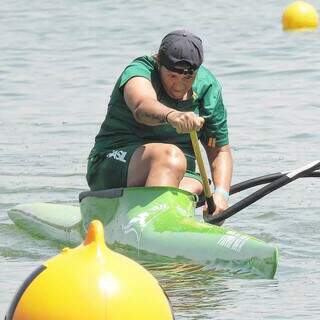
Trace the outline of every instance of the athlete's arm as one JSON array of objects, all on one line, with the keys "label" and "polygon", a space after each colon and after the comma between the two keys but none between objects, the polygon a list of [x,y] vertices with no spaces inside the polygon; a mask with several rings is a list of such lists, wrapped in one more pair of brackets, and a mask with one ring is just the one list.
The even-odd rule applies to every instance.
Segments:
[{"label": "athlete's arm", "polygon": [[129,80],[126,84],[124,88],[124,98],[126,103],[132,112],[134,117],[137,122],[152,126],[158,125],[164,123],[166,119],[166,115],[173,109],[167,107],[159,102],[157,100],[157,96],[155,91],[150,81],[145,78],[141,77],[134,77]]},{"label": "athlete's arm", "polygon": [[156,93],[151,83],[148,79],[141,77],[134,77],[127,82],[124,88],[124,99],[129,108],[132,112],[134,117],[137,122],[147,125],[154,126],[162,124],[167,121],[176,129],[178,133],[184,133],[189,132],[192,130],[200,130],[204,123],[204,119],[195,115],[193,112],[181,112],[166,106],[158,101]]},{"label": "athlete's arm", "polygon": [[229,192],[230,188],[233,170],[233,160],[230,145],[225,145],[221,147],[214,147],[204,146],[206,151],[210,167],[215,188],[219,188],[220,192],[214,193],[214,201],[216,205],[216,209],[215,214],[220,213],[228,207],[228,201],[227,196],[223,194],[223,190]]}]

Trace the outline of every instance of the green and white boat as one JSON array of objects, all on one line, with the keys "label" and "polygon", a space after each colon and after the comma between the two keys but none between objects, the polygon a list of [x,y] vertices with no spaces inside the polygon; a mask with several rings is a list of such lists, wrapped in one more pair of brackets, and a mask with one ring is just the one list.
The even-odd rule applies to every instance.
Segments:
[{"label": "green and white boat", "polygon": [[[266,278],[273,278],[277,269],[278,253],[276,247],[255,238],[214,224],[228,218],[266,195],[299,178],[312,177],[320,178],[320,161],[318,160],[296,170],[274,173],[244,181],[231,187],[230,195],[252,187],[265,184],[265,186],[246,197],[219,214],[203,214],[204,222],[197,220],[195,215],[198,198],[195,194],[172,187],[146,187],[124,188],[82,192],[79,197],[80,207],[76,206],[46,203],[35,203],[18,205],[8,211],[8,215],[16,225],[36,235],[63,242],[79,244],[83,239],[89,224],[94,219],[100,220],[104,226],[108,245],[123,252],[124,247],[132,258],[142,256],[163,257],[219,270],[229,270],[234,272],[249,273]],[[205,186],[209,187],[207,181],[203,179]],[[206,197],[207,203],[214,199]],[[201,154],[198,146],[196,153]],[[206,176],[202,168],[202,176]],[[203,163],[200,167],[204,168]]]},{"label": "green and white boat", "polygon": [[24,229],[36,235],[64,242],[80,243],[91,220],[98,219],[103,223],[105,229],[107,242],[115,248],[125,246],[137,256],[148,254],[155,254],[163,257],[177,259],[215,269],[244,273],[251,273],[266,278],[273,278],[277,268],[278,252],[275,247],[262,241],[230,229],[198,221],[195,216],[197,197],[191,193],[171,187],[138,187],[134,188],[126,188],[84,192],[79,195],[80,207],[46,203],[22,204],[10,209],[8,213],[14,223]]}]

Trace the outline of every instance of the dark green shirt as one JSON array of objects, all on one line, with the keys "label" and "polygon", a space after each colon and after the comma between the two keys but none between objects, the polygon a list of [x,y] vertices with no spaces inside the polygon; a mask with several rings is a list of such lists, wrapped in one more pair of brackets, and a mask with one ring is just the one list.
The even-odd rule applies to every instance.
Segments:
[{"label": "dark green shirt", "polygon": [[107,115],[95,140],[94,153],[104,152],[106,150],[115,149],[134,144],[144,144],[154,142],[175,144],[188,154],[193,155],[192,147],[189,134],[177,134],[176,130],[169,124],[164,124],[156,126],[150,126],[139,123],[135,120],[132,113],[126,104],[124,98],[123,89],[128,80],[136,76],[145,78],[151,81],[152,85],[156,92],[158,101],[167,106],[179,111],[191,111],[205,118],[205,123],[198,135],[202,142],[211,146],[222,146],[228,144],[227,114],[223,102],[221,94],[221,87],[215,78],[205,67],[201,66],[198,71],[192,87],[193,95],[191,99],[184,101],[178,101],[171,98],[164,89],[161,82],[156,61],[152,56],[144,56],[136,59],[129,65],[125,69],[116,83],[109,103]]}]

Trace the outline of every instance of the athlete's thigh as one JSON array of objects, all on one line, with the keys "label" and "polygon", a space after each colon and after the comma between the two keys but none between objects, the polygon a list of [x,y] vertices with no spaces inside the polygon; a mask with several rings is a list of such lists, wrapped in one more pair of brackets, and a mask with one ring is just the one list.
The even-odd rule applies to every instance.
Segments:
[{"label": "athlete's thigh", "polygon": [[151,165],[158,161],[166,162],[173,158],[184,161],[185,161],[185,157],[182,151],[176,146],[171,144],[161,143],[149,143],[141,146],[136,149],[131,158],[128,169],[127,180],[127,186],[144,186],[150,171]]},{"label": "athlete's thigh", "polygon": [[128,167],[127,182],[127,186],[144,186],[148,176],[152,162],[156,157],[157,152],[161,149],[163,144],[159,143],[151,143],[142,145],[136,149],[132,156]]}]

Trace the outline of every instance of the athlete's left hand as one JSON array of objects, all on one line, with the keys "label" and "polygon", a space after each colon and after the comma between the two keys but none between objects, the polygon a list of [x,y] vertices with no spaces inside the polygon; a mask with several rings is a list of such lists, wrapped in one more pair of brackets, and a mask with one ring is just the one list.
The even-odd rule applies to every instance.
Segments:
[{"label": "athlete's left hand", "polygon": [[[228,208],[228,203],[224,196],[218,193],[214,193],[216,194],[213,194],[213,198],[216,208],[213,214],[214,215],[216,215],[222,212]],[[224,222],[224,219],[223,221],[214,224],[221,226]],[[206,213],[207,211],[207,206],[205,203],[204,210]]]},{"label": "athlete's left hand", "polygon": [[[228,202],[225,197],[221,194],[219,193],[215,193],[213,196],[214,202],[216,206],[216,209],[214,213],[212,214],[214,215],[218,214],[222,212],[228,208]],[[222,225],[224,222],[224,220],[220,222],[219,221],[218,225]]]},{"label": "athlete's left hand", "polygon": [[[228,208],[228,202],[224,196],[218,193],[215,193],[213,196],[213,200],[216,207],[216,209],[212,215],[214,216],[215,215],[219,213],[220,213]],[[204,212],[208,212],[208,208],[206,203],[203,209]],[[223,225],[224,221],[224,220],[216,223],[215,224],[219,226]]]}]

